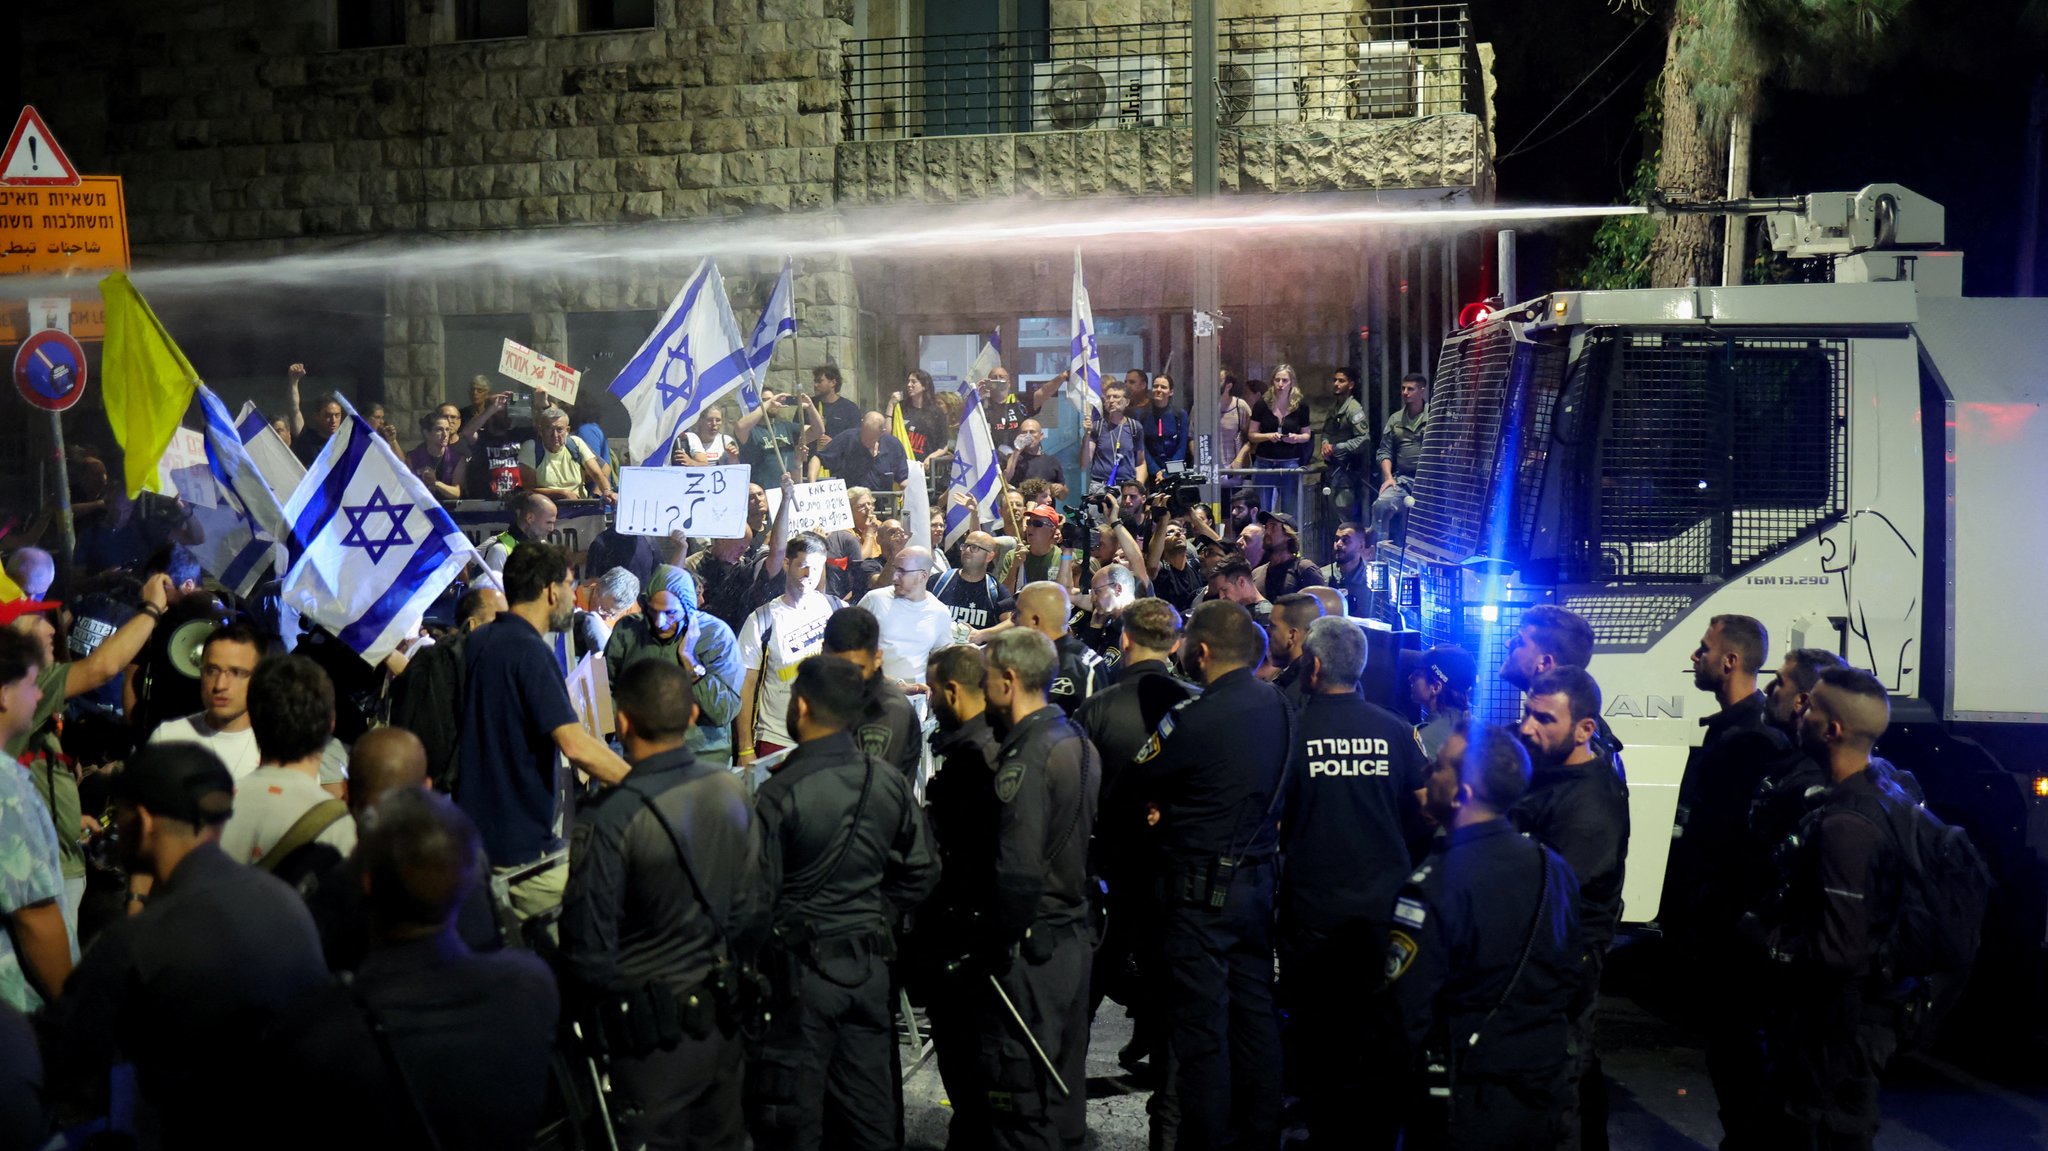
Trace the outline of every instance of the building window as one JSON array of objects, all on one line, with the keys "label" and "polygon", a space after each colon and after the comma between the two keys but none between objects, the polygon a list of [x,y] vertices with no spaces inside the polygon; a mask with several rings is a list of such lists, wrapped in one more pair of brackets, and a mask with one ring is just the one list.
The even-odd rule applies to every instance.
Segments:
[{"label": "building window", "polygon": [[579,0],[580,26],[581,31],[596,32],[648,28],[655,26],[654,0]]},{"label": "building window", "polygon": [[529,26],[528,0],[455,0],[456,38],[462,40],[520,37],[528,34]]},{"label": "building window", "polygon": [[405,14],[403,0],[336,0],[335,15],[336,47],[340,49],[370,48],[400,45],[405,42]]}]

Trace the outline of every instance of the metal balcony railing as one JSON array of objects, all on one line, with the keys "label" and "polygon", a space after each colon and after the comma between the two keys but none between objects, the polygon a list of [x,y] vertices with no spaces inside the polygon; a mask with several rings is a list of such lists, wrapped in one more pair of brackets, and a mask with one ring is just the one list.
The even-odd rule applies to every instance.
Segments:
[{"label": "metal balcony railing", "polygon": [[[845,140],[856,141],[936,136],[1155,127],[1189,121],[1190,33],[1185,21],[1135,25],[847,41],[843,50]],[[1465,4],[1443,4],[1381,9],[1359,13],[1237,18],[1219,21],[1219,121],[1225,132],[1290,123],[1411,118],[1477,110],[1480,98],[1478,69]]]}]

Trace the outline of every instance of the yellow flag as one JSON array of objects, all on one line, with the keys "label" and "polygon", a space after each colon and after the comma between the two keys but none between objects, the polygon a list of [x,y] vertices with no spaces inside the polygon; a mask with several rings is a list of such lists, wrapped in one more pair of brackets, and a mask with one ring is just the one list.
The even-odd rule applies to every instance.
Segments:
[{"label": "yellow flag", "polygon": [[919,458],[912,445],[912,441],[903,416],[903,405],[899,403],[892,408],[891,433],[903,446],[907,457],[913,459]]},{"label": "yellow flag", "polygon": [[26,592],[8,576],[4,570],[0,570],[0,603],[12,602],[26,598]]},{"label": "yellow flag", "polygon": [[131,498],[144,489],[158,490],[158,464],[193,399],[200,378],[124,273],[115,272],[100,282],[106,317],[101,371],[107,417],[125,456],[126,489]]}]

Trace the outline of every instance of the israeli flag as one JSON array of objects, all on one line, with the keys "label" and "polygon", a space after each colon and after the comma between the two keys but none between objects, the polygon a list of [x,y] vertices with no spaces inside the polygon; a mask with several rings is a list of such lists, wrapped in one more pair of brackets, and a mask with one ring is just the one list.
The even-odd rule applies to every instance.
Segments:
[{"label": "israeli flag", "polygon": [[956,497],[966,495],[978,501],[981,523],[991,523],[1001,520],[996,500],[1000,487],[993,437],[981,408],[978,390],[970,389],[963,393],[964,403],[954,450],[951,479],[946,498],[944,545],[949,548],[978,525],[970,521],[968,509],[957,502]]},{"label": "israeli flag", "polygon": [[991,331],[988,341],[968,367],[965,378],[968,387],[977,387],[991,376],[997,368],[1002,367],[1002,349],[1000,327]]},{"label": "israeli flag", "polygon": [[244,404],[235,421],[235,428],[244,449],[267,484],[280,499],[288,499],[305,475],[306,469],[252,401]]},{"label": "israeli flag", "polygon": [[219,397],[202,383],[196,390],[204,418],[205,453],[215,496],[210,509],[229,513],[225,516],[201,517],[206,539],[194,551],[204,566],[224,584],[246,598],[262,580],[285,574],[286,552],[283,542],[289,538],[289,522],[273,489],[246,452],[239,432]]},{"label": "israeli flag", "polygon": [[747,344],[748,376],[741,385],[741,400],[748,411],[761,407],[759,385],[781,339],[795,336],[797,327],[793,311],[793,259],[786,258],[783,269]]},{"label": "israeli flag", "polygon": [[680,430],[693,424],[703,410],[746,379],[749,369],[748,351],[732,313],[722,278],[711,259],[699,264],[650,335],[607,389],[621,400],[630,417],[629,451],[634,461],[662,460]]},{"label": "israeli flag", "polygon": [[475,555],[474,547],[396,452],[343,401],[347,418],[319,456],[283,511],[291,525],[293,561],[280,598],[285,606],[329,630],[373,666],[380,664],[416,626],[427,608]]},{"label": "israeli flag", "polygon": [[1084,283],[1081,254],[1076,249],[1074,267],[1069,372],[1071,381],[1086,386],[1091,403],[1099,402],[1102,391],[1101,369],[1096,330],[1089,296]]}]

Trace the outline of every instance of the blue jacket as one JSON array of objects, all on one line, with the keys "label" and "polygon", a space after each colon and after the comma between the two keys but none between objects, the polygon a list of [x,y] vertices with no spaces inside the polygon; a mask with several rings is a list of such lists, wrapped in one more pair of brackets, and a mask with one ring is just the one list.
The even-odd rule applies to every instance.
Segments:
[{"label": "blue jacket", "polygon": [[1146,454],[1149,466],[1155,472],[1169,462],[1183,459],[1186,453],[1188,436],[1188,416],[1184,409],[1170,405],[1164,412],[1149,405],[1134,415],[1144,429]]}]

